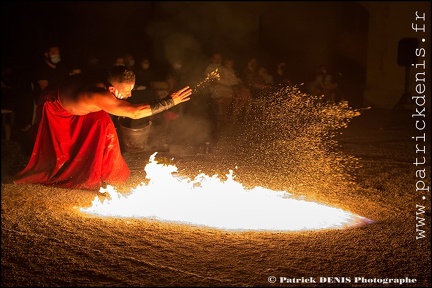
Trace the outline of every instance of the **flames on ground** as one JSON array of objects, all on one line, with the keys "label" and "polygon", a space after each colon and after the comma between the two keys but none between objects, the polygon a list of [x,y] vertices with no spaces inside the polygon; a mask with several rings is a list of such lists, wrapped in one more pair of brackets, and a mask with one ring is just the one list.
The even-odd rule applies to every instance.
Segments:
[{"label": "flames on ground", "polygon": [[[100,191],[110,196],[103,199],[95,198],[91,207],[81,209],[81,211],[102,216],[121,217],[148,218],[191,225],[203,226],[229,230],[286,231],[345,228],[371,223],[370,219],[331,206],[304,200],[286,191],[277,191],[258,186],[248,190],[236,180],[231,169],[223,181],[219,175],[209,176],[203,173],[192,179],[178,174],[176,165],[156,162],[154,152],[145,168],[147,181],[134,189],[127,195],[120,194],[111,185]],[[255,121],[249,121],[242,133],[238,134],[238,143],[244,147],[243,151],[248,162],[263,165],[276,165],[281,169],[292,187],[308,187],[300,182],[315,183],[307,189],[320,187],[324,189],[345,187],[352,182],[349,172],[358,165],[354,157],[340,153],[336,148],[337,143],[333,138],[338,130],[346,127],[348,122],[361,112],[351,109],[346,102],[336,103],[322,103],[320,97],[315,97],[301,92],[299,88],[289,86],[267,95],[266,101],[257,101],[262,109]]]},{"label": "flames on ground", "polygon": [[110,196],[101,200],[97,196],[93,201],[92,206],[88,208],[81,208],[81,211],[102,216],[119,217],[149,218],[165,221],[231,230],[258,230],[285,231],[342,228],[360,225],[368,222],[368,219],[345,211],[320,204],[297,199],[285,191],[275,191],[261,187],[256,187],[252,189],[245,189],[242,184],[235,181],[232,169],[227,176],[227,180],[223,181],[217,175],[209,176],[202,173],[192,179],[177,174],[177,166],[158,163],[155,159],[155,152],[145,168],[146,176],[148,183],[143,183],[131,191],[130,195],[123,195],[110,186],[99,191]]}]

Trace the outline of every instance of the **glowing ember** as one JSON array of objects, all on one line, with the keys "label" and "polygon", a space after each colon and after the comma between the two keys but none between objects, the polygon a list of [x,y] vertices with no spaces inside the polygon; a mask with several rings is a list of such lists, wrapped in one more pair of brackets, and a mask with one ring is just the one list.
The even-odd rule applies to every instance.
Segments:
[{"label": "glowing ember", "polygon": [[231,169],[226,181],[222,181],[215,175],[211,177],[204,174],[199,175],[192,179],[174,175],[178,168],[172,165],[158,164],[155,160],[155,152],[145,168],[146,176],[150,181],[146,184],[143,183],[131,191],[130,195],[122,195],[109,185],[106,190],[101,188],[100,192],[110,194],[110,199],[106,198],[101,201],[96,197],[89,208],[81,208],[81,211],[102,216],[121,217],[149,218],[185,224],[204,226],[229,230],[261,230],[286,231],[343,228],[360,225],[372,222],[370,220],[348,212],[321,204],[294,199],[286,191],[275,191],[260,187],[247,190],[239,183],[234,180],[233,172]]}]

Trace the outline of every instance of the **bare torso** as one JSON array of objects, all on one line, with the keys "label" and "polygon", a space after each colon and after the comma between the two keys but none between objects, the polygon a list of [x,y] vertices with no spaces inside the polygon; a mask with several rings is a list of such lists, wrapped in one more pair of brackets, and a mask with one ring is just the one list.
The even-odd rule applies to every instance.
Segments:
[{"label": "bare torso", "polygon": [[106,85],[102,82],[88,83],[80,76],[75,77],[71,77],[66,81],[62,83],[59,87],[59,98],[60,102],[64,108],[74,115],[85,115],[92,112],[96,112],[102,110],[100,107],[96,106],[91,99],[95,96],[94,93],[100,94],[101,96],[105,95],[107,97],[113,97],[113,95],[108,91]]},{"label": "bare torso", "polygon": [[[109,89],[113,88],[112,86],[108,87],[103,81],[95,82],[90,82],[82,75],[78,74],[70,77],[59,85],[59,100],[64,108],[74,115],[85,115],[89,113],[96,112],[103,110],[112,115],[127,117],[134,119],[144,118],[152,115],[152,110],[149,103],[133,104],[129,101],[125,101],[131,94],[127,95],[122,99],[118,99]],[[190,100],[191,91],[190,87],[186,87],[171,94],[174,105]],[[128,86],[134,87],[133,83]]]}]

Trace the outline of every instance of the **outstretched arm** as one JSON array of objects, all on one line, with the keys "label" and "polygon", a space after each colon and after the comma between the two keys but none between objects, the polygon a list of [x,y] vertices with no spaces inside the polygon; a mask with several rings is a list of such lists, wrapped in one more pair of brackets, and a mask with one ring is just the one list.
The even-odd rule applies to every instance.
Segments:
[{"label": "outstretched arm", "polygon": [[190,96],[193,92],[189,86],[184,87],[184,88],[172,93],[166,97],[162,99],[154,101],[150,103],[137,104],[133,104],[127,101],[117,99],[117,98],[112,95],[112,93],[110,97],[104,97],[99,102],[98,106],[103,110],[113,115],[127,117],[134,119],[138,119],[146,117],[162,112],[171,108],[174,106],[187,101],[190,100]]},{"label": "outstretched arm", "polygon": [[150,104],[152,115],[156,114],[169,109],[174,106],[183,102],[190,100],[190,96],[192,92],[191,87],[187,86],[182,89],[175,92],[174,92],[166,97],[150,103]]}]

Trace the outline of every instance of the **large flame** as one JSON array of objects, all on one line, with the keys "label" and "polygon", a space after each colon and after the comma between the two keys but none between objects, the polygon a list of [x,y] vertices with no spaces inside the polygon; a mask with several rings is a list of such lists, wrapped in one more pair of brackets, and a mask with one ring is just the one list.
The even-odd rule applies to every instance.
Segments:
[{"label": "large flame", "polygon": [[161,164],[157,163],[154,152],[145,168],[146,176],[149,180],[147,184],[142,183],[127,195],[123,195],[110,186],[105,189],[101,188],[100,192],[110,195],[101,201],[99,197],[95,197],[90,208],[80,208],[81,211],[102,216],[121,217],[149,218],[192,225],[204,226],[227,230],[257,230],[288,231],[342,228],[370,223],[369,219],[335,208],[321,204],[295,199],[288,193],[284,191],[276,191],[260,187],[246,190],[241,183],[235,181],[232,169],[227,176],[227,180],[223,181],[216,175],[211,177],[201,173],[193,179],[175,175],[177,167],[173,165]]}]

